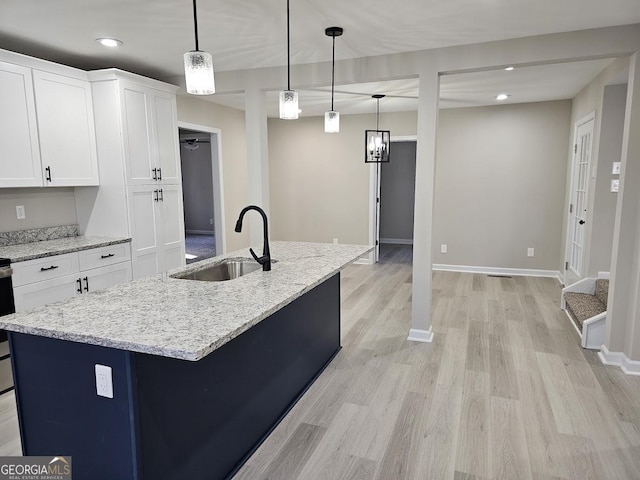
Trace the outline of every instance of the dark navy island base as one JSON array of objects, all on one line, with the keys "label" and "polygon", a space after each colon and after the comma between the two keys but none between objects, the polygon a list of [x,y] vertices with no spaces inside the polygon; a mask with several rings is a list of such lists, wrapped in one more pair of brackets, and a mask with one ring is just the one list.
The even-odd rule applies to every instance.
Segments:
[{"label": "dark navy island base", "polygon": [[[193,362],[17,333],[10,333],[20,428],[24,455],[72,455],[74,480],[212,480],[230,478],[298,400],[340,349],[340,276],[337,274],[199,361]],[[96,396],[94,364],[112,366],[114,399]]]}]

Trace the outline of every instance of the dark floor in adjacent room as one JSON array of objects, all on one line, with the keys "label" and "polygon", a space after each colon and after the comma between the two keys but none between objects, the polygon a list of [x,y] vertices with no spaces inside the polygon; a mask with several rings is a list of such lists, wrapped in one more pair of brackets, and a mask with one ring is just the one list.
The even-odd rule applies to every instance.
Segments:
[{"label": "dark floor in adjacent room", "polygon": [[[187,264],[193,263],[204,259],[216,256],[215,247],[215,238],[213,234],[197,234],[185,233],[185,252],[187,256]],[[190,258],[190,256],[194,256],[197,258]]]}]

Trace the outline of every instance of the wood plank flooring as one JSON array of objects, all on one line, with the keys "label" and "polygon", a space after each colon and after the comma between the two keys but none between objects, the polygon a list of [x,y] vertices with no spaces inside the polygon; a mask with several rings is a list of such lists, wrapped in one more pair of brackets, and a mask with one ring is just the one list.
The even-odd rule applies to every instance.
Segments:
[{"label": "wood plank flooring", "polygon": [[382,248],[380,264],[373,266],[353,265],[342,273],[342,350],[323,374],[241,470],[233,480],[356,479],[386,480],[593,479],[640,479],[640,378],[627,376],[616,368],[603,366],[592,351],[583,350],[570,323],[559,307],[560,285],[555,279],[526,277],[500,278],[477,274],[434,272],[433,311],[434,342],[428,345],[406,341],[411,313],[411,247]]},{"label": "wood plank flooring", "polygon": [[[236,475],[233,480],[463,480],[640,479],[640,378],[624,375],[619,369],[601,365],[594,352],[581,349],[577,336],[559,306],[560,285],[554,279],[526,277],[502,278],[476,274],[434,272],[433,309],[434,342],[427,344],[406,341],[411,314],[411,247],[384,247],[378,266],[354,265],[342,272],[342,350],[290,413]],[[13,395],[0,397],[0,455],[20,455]]]}]

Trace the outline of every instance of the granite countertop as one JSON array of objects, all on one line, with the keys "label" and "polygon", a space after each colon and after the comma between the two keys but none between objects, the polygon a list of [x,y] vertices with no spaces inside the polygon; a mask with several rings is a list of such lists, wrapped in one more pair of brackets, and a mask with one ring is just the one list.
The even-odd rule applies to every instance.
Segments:
[{"label": "granite countertop", "polygon": [[195,271],[220,262],[223,258],[251,258],[247,249],[209,259],[160,275],[145,278],[41,308],[30,312],[0,317],[0,328],[13,331],[192,361],[199,360],[335,274],[374,248],[370,246],[289,242],[271,242],[273,264],[270,272],[256,271],[234,280],[219,282],[209,282],[171,278],[173,275]]},{"label": "granite countertop", "polygon": [[4,246],[0,246],[0,258],[9,258],[14,263],[40,258],[85,250],[123,243],[130,242],[131,238],[115,238],[99,236],[74,236],[70,237]]}]

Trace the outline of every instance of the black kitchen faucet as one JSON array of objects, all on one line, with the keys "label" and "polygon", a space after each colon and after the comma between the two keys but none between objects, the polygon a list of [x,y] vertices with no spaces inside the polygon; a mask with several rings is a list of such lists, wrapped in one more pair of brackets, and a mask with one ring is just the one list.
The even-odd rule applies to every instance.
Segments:
[{"label": "black kitchen faucet", "polygon": [[241,211],[235,227],[235,232],[241,232],[244,214],[250,210],[255,210],[262,216],[263,222],[263,232],[264,236],[263,243],[263,249],[262,256],[258,257],[251,247],[250,249],[250,253],[257,262],[262,265],[264,271],[271,271],[271,260],[268,239],[268,223],[266,214],[259,206],[251,205],[242,209]]}]

